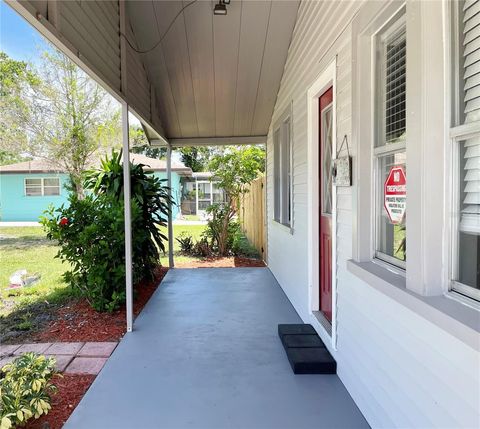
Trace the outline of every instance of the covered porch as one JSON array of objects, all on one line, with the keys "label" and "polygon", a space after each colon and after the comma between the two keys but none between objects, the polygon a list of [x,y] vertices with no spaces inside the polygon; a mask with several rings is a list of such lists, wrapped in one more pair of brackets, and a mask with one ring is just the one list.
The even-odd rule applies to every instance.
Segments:
[{"label": "covered porch", "polygon": [[170,271],[135,322],[135,332],[126,335],[66,424],[65,428],[194,428],[285,428],[322,427],[327,428],[368,427],[367,423],[337,375],[312,375],[294,376],[277,335],[277,323],[301,323],[301,320],[268,268],[237,268],[225,269],[213,268],[209,269],[174,269]]}]

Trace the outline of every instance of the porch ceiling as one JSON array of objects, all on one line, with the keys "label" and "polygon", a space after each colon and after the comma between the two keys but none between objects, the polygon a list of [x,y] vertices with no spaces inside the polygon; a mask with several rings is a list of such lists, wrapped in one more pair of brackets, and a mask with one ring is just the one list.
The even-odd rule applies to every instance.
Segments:
[{"label": "porch ceiling", "polygon": [[[213,16],[214,1],[198,0],[183,10],[157,47],[142,56],[149,79],[155,90],[165,133],[168,139],[263,136],[267,134],[296,18],[299,1],[254,1],[232,0],[226,16]],[[175,17],[189,1],[138,1],[128,0],[127,9],[138,50],[147,51],[157,44]]]}]

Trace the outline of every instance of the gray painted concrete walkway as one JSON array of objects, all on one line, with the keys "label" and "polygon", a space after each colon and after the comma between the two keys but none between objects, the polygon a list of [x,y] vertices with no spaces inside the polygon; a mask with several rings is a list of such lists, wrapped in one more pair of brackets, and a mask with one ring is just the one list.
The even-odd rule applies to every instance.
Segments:
[{"label": "gray painted concrete walkway", "polygon": [[277,323],[299,323],[300,319],[269,270],[264,268],[207,269],[176,269],[169,272],[135,323],[135,331],[125,336],[65,426],[69,429],[120,428],[136,429],[161,428],[233,429],[296,428],[362,428],[368,425],[339,379],[336,375],[293,375],[277,333]]}]

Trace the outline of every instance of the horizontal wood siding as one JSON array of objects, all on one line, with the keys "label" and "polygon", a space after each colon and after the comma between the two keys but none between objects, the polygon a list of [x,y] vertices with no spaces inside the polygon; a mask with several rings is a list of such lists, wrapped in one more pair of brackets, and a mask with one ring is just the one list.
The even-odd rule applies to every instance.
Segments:
[{"label": "horizontal wood siding", "polygon": [[[372,427],[466,427],[478,424],[480,370],[471,374],[471,368],[478,368],[479,357],[478,353],[431,323],[366,284],[346,270],[346,261],[352,258],[352,192],[352,188],[337,188],[336,270],[337,278],[337,352],[338,374]],[[347,134],[351,154],[355,161],[356,143],[351,141],[352,121],[352,47],[351,20],[362,5],[361,2],[327,2],[302,2],[300,8],[272,120],[272,125],[289,104],[293,103],[293,138],[294,162],[293,207],[294,229],[293,234],[273,221],[273,143],[271,126],[267,146],[267,194],[268,262],[270,268],[303,320],[309,321],[309,291],[307,265],[308,220],[307,205],[307,90],[335,56],[337,60],[337,85],[335,91],[337,106],[337,146]]]},{"label": "horizontal wood siding", "polygon": [[78,50],[78,56],[85,59],[99,74],[107,83],[117,90],[121,90],[120,49],[119,22],[119,10],[117,2],[89,2],[68,1],[59,3],[59,22],[58,26],[63,37]]},{"label": "horizontal wood siding", "polygon": [[[145,118],[152,121],[150,94],[150,84],[142,59],[142,54],[140,54],[127,44],[127,97],[132,107],[141,115]],[[136,39],[129,21],[127,19],[127,33],[128,39],[132,44],[138,50]]]}]

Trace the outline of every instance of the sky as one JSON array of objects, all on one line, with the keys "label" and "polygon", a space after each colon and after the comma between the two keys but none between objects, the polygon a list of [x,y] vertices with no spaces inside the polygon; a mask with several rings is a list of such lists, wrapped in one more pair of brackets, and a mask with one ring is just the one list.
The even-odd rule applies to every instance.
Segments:
[{"label": "sky", "polygon": [[38,57],[38,46],[45,43],[43,38],[39,34],[29,23],[21,17],[10,7],[4,1],[0,0],[0,50],[6,52],[12,59],[35,62]]}]

